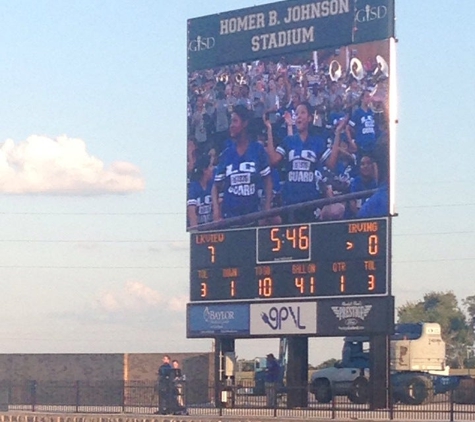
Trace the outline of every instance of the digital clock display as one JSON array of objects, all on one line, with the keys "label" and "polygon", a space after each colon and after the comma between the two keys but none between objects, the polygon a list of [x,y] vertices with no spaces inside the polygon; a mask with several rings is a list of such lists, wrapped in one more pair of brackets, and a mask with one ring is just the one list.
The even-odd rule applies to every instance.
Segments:
[{"label": "digital clock display", "polygon": [[285,298],[299,298],[381,296],[388,295],[388,218],[379,219],[255,228],[195,233],[191,234],[190,302],[217,301],[256,301]]},{"label": "digital clock display", "polygon": [[304,225],[263,228],[257,228],[257,241],[256,245],[257,255],[257,263],[259,264],[276,262],[307,261],[311,260],[311,233],[309,224]]}]

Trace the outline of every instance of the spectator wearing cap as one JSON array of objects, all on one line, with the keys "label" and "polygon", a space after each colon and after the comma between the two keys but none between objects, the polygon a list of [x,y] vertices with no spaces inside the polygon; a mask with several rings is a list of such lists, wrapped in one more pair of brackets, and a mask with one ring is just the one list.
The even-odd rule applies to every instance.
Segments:
[{"label": "spectator wearing cap", "polygon": [[277,403],[276,401],[277,395],[277,387],[279,382],[280,374],[280,366],[278,362],[272,353],[271,353],[266,356],[265,384],[266,398],[266,407],[275,407]]}]

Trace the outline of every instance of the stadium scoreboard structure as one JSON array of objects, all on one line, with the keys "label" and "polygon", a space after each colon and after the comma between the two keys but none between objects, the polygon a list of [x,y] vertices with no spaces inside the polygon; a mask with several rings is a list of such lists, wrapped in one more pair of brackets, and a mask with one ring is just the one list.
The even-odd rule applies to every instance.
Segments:
[{"label": "stadium scoreboard structure", "polygon": [[[384,140],[389,177],[386,190],[377,192],[387,195],[385,211],[359,218],[336,221],[304,221],[298,224],[205,230],[187,225],[190,231],[190,301],[187,306],[187,336],[191,338],[213,338],[280,337],[290,335],[333,336],[385,334],[391,330],[394,318],[394,299],[391,292],[391,221],[394,199],[392,159],[395,155],[392,137],[396,120],[389,105],[392,91],[396,88],[393,76],[394,30],[394,0],[295,0],[278,2],[196,18],[188,20],[188,125],[191,120],[194,96],[204,97],[213,81],[221,83],[244,83],[247,72],[258,72],[261,66],[278,69],[287,66],[286,76],[295,81],[313,69],[317,80],[322,73],[335,82],[343,75],[351,73],[360,82],[371,84],[375,110],[384,123]],[[211,202],[208,198],[202,205],[211,210]],[[264,73],[261,80],[267,81]]]}]

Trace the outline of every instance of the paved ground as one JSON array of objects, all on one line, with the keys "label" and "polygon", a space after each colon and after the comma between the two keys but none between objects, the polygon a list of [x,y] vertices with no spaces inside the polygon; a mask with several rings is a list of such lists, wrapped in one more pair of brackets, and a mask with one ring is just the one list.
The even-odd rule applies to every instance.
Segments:
[{"label": "paved ground", "polygon": [[[280,408],[276,410],[272,409],[221,409],[221,416],[219,409],[211,408],[201,408],[189,409],[189,415],[163,416],[153,414],[154,409],[127,409],[122,414],[121,409],[77,409],[80,411],[75,413],[75,408],[67,409],[43,409],[39,406],[35,412],[27,411],[10,410],[6,412],[0,412],[0,422],[179,422],[183,421],[196,422],[218,421],[223,422],[292,422],[306,420],[339,422],[352,420],[365,421],[388,421],[392,419],[396,421],[429,421],[439,422],[451,420],[451,414],[454,421],[475,421],[475,410],[473,405],[455,405],[452,414],[450,407],[435,403],[417,406],[406,406],[397,408],[391,417],[389,410],[371,411],[361,405],[354,405],[336,410],[327,407],[323,408],[291,409]],[[108,411],[118,413],[104,413]]]}]

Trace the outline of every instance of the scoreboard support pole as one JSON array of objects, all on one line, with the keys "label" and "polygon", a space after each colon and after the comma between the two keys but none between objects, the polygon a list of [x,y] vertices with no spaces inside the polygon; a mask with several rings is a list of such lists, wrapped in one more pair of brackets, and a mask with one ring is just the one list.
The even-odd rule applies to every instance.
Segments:
[{"label": "scoreboard support pole", "polygon": [[370,391],[369,397],[371,410],[388,408],[389,404],[389,385],[390,379],[389,356],[389,343],[390,339],[388,335],[373,335],[370,339],[370,381],[369,385]]},{"label": "scoreboard support pole", "polygon": [[214,358],[215,366],[214,364],[215,392],[215,403],[217,404],[223,402],[223,397],[222,392],[226,391],[226,387],[232,387],[235,381],[233,376],[228,376],[226,375],[231,368],[226,368],[227,361],[226,358],[226,353],[235,353],[235,338],[219,338],[215,338]]},{"label": "scoreboard support pole", "polygon": [[288,337],[288,356],[286,380],[287,394],[287,408],[307,407],[308,403],[308,393],[307,389],[308,381],[308,337]]}]

